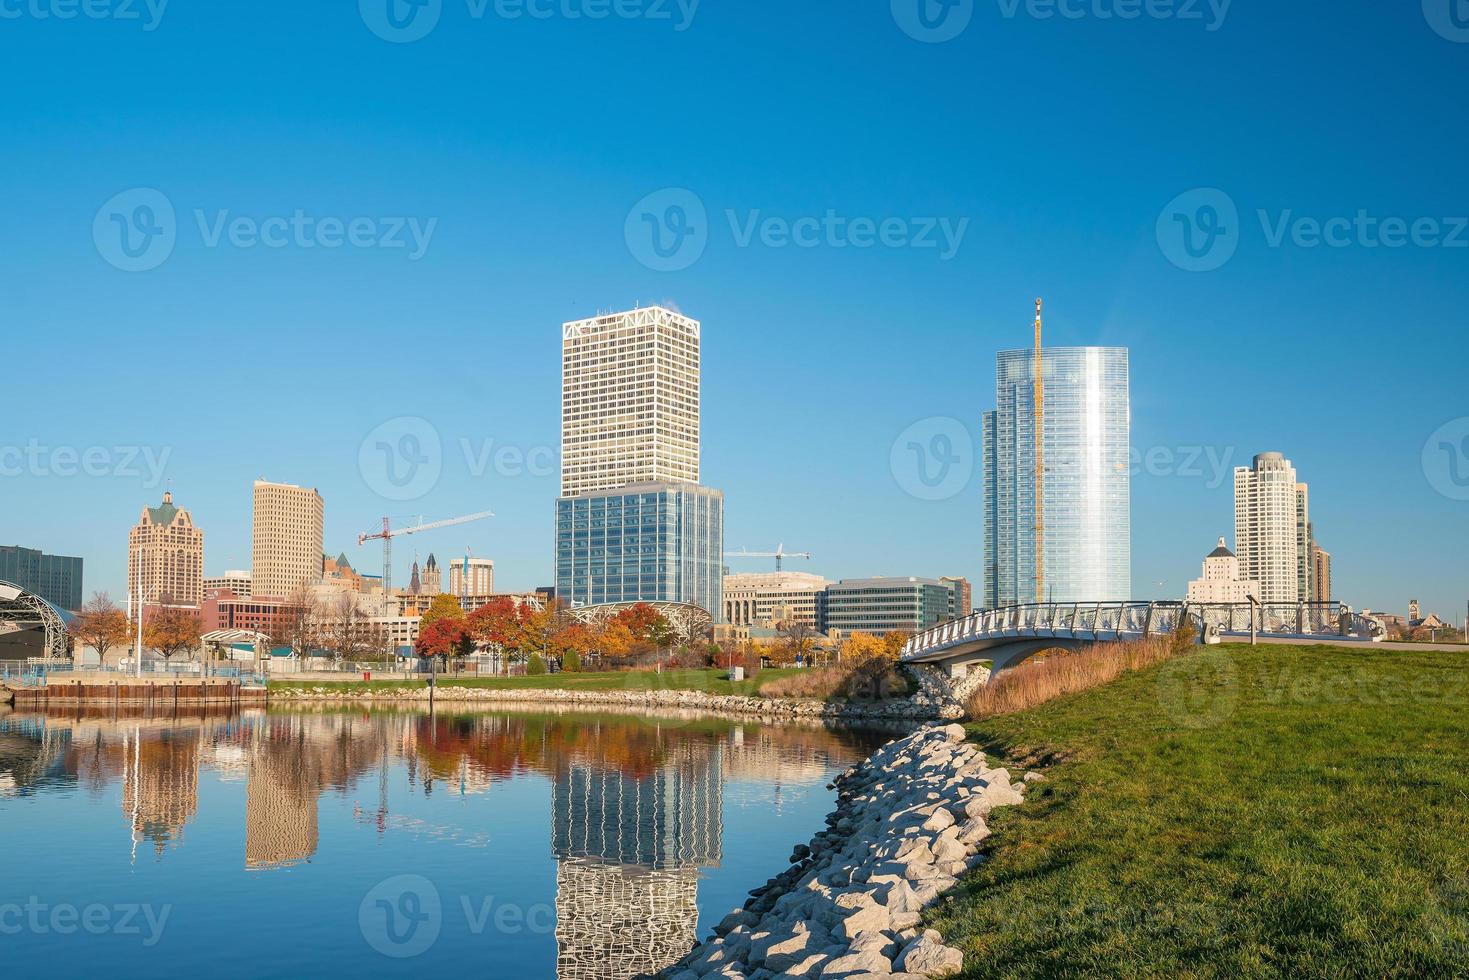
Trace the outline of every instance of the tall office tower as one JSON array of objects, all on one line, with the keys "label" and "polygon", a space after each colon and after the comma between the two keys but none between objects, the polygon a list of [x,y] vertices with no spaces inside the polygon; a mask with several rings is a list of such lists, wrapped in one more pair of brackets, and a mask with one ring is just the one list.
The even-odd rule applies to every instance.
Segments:
[{"label": "tall office tower", "polygon": [[1307,484],[1298,482],[1295,489],[1296,495],[1296,557],[1298,597],[1303,601],[1311,601],[1314,594],[1313,571],[1314,527],[1310,519],[1309,506],[1309,493]]},{"label": "tall office tower", "polygon": [[[1130,598],[1130,411],[1128,351],[1122,347],[1045,348],[1040,357],[1042,399],[1036,403],[1036,352],[1031,349],[1003,351],[997,355],[996,410],[984,413],[982,422],[983,498],[985,550],[984,609],[1034,602],[1117,601]],[[1041,445],[1040,490],[1037,494],[1037,442]],[[1041,548],[1037,549],[1037,527],[1042,527]]]},{"label": "tall office tower", "polygon": [[193,522],[189,512],[174,505],[171,492],[166,492],[159,507],[144,507],[138,524],[132,528],[129,537],[128,594],[131,600],[141,591],[145,603],[199,607],[203,601],[204,534]]},{"label": "tall office tower", "polygon": [[557,501],[556,584],[558,598],[577,604],[653,601],[687,602],[703,607],[716,622],[722,617],[723,494],[700,486],[700,323],[658,306],[563,324],[562,497]]},{"label": "tall office tower", "polygon": [[76,611],[82,606],[83,580],[83,558],[77,557],[57,556],[18,546],[0,546],[0,580],[18,586],[63,610]]},{"label": "tall office tower", "polygon": [[324,502],[317,490],[291,485],[256,481],[254,485],[254,510],[252,540],[252,588],[255,596],[289,598],[300,586],[317,584],[322,576]]},{"label": "tall office tower", "polygon": [[1330,553],[1313,543],[1313,601],[1322,602],[1329,602],[1333,600],[1332,585],[1332,561]]},{"label": "tall office tower", "polygon": [[562,496],[651,482],[698,483],[700,475],[700,323],[661,307],[650,307],[563,324]]},{"label": "tall office tower", "polygon": [[1280,452],[1270,452],[1255,456],[1252,467],[1236,467],[1235,472],[1235,518],[1236,548],[1242,578],[1260,582],[1260,601],[1267,603],[1293,603],[1309,597],[1309,590],[1302,594],[1302,538],[1308,536],[1301,523],[1306,509],[1304,485],[1298,484],[1294,467]]},{"label": "tall office tower", "polygon": [[449,594],[456,596],[488,596],[494,594],[494,564],[492,560],[472,557],[461,557],[453,561],[449,566]]}]

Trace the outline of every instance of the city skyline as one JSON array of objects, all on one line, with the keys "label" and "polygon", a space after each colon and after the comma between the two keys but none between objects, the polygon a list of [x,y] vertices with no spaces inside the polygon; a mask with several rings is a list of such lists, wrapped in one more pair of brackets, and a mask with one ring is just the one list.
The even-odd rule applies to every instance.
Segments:
[{"label": "city skyline", "polygon": [[[1464,437],[1439,427],[1469,417],[1452,378],[1388,363],[1462,364],[1469,355],[1463,248],[1302,245],[1293,222],[1460,215],[1457,168],[1469,141],[1454,119],[1462,50],[1432,32],[1419,11],[1354,5],[1338,10],[1329,47],[1299,43],[1320,33],[1319,12],[1285,6],[1240,11],[1217,33],[1152,20],[1115,24],[991,20],[943,46],[914,43],[882,8],[850,13],[841,51],[828,47],[829,10],[787,10],[787,30],[819,84],[792,92],[760,11],[724,5],[672,41],[645,25],[441,30],[416,45],[385,45],[347,11],[303,9],[273,52],[310,66],[310,80],[266,77],[247,95],[199,56],[240,41],[240,19],[213,7],[174,18],[153,34],[110,35],[106,24],[14,21],[15,55],[0,69],[15,87],[42,85],[51,98],[14,106],[8,152],[25,183],[0,252],[8,353],[33,369],[11,379],[11,423],[0,445],[0,541],[88,559],[88,582],[121,596],[126,557],[110,542],[170,485],[209,533],[209,574],[249,566],[249,481],[258,474],[323,489],[330,551],[375,566],[352,542],[387,514],[447,516],[487,509],[513,516],[424,543],[427,550],[493,556],[509,589],[549,583],[547,500],[558,492],[558,324],[643,302],[697,311],[704,324],[703,482],[726,491],[728,541],[796,543],[831,577],[942,571],[981,580],[976,482],[938,502],[912,496],[890,471],[889,448],[907,427],[954,418],[977,440],[993,354],[1028,327],[1030,300],[1046,296],[1047,345],[1125,346],[1133,353],[1133,593],[1182,594],[1205,543],[1229,527],[1231,470],[1262,451],[1284,451],[1319,489],[1312,512],[1336,564],[1335,595],[1351,603],[1397,609],[1414,593],[1436,610],[1463,607],[1466,575],[1456,544],[1469,536],[1469,459],[1444,452]],[[291,217],[298,208],[313,217],[438,217],[429,251],[211,245],[195,219]],[[157,188],[177,212],[179,239],[164,265],[129,274],[98,255],[92,225],[106,201],[131,188]],[[756,223],[826,216],[970,221],[959,249],[780,245]],[[1218,188],[1236,207],[1244,233],[1228,263],[1206,273],[1183,270],[1159,247],[1158,219],[1178,195]],[[703,203],[712,232],[698,261],[676,272],[650,268],[628,247],[627,223],[644,197],[682,187]],[[361,476],[359,449],[379,424],[422,417],[438,438],[439,477],[427,493],[403,503]],[[671,86],[624,117],[547,67],[573,59],[606,79],[605,92],[646,83],[634,68],[654,51],[671,73],[703,78],[710,64],[732,66],[715,88]],[[172,409],[138,390],[164,349],[190,357],[220,342],[254,352],[208,362],[208,384],[178,390]],[[763,107],[764,140],[735,132],[708,107],[731,88]],[[101,113],[94,94],[121,79],[145,79],[156,112]],[[382,64],[405,85],[371,101],[342,98],[364,64]],[[484,96],[501,70],[545,82],[513,105]],[[1202,89],[1179,85],[1154,55],[1165,45],[1182,63],[1213,66]],[[1368,79],[1357,70],[1387,47],[1407,53],[1413,72]],[[968,99],[1033,72],[1038,52],[1053,70],[1005,99]],[[1279,91],[1330,92],[1330,110],[1306,119]],[[1079,97],[1105,70],[1120,96],[1101,108]],[[87,393],[58,397],[50,367],[62,360]],[[679,132],[669,152],[649,153],[648,132]],[[71,166],[100,146],[108,146],[109,167]],[[99,477],[71,461],[104,449]],[[1263,55],[1278,67],[1270,79],[1252,70]],[[1395,107],[1361,119],[1349,106]],[[883,80],[855,65],[891,65]],[[828,84],[850,96],[833,111]],[[1406,170],[1399,147],[1422,147]],[[1363,134],[1344,155],[1342,132]],[[1155,113],[1132,110],[1144,91]]]}]

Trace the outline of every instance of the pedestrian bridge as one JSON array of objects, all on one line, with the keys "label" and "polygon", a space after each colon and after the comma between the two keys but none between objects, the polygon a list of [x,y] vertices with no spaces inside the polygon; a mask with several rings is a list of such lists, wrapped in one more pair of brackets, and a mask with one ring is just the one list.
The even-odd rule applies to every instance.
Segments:
[{"label": "pedestrian bridge", "polygon": [[1239,604],[1202,604],[1173,601],[1133,601],[1101,603],[1051,603],[1020,605],[981,611],[916,634],[904,646],[901,656],[903,663],[940,665],[962,675],[970,664],[988,660],[995,673],[1045,649],[1076,649],[1097,643],[1120,642],[1172,634],[1187,617],[1204,643],[1248,639],[1253,635],[1263,642],[1292,642],[1369,643],[1381,640],[1381,626],[1338,603],[1301,603],[1285,605]]}]

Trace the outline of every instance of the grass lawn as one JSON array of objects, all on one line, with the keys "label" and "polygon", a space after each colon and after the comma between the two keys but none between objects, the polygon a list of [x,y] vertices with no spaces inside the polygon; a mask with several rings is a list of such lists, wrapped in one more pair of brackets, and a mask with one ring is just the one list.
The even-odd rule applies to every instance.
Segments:
[{"label": "grass lawn", "polygon": [[[718,695],[755,695],[762,684],[793,674],[796,670],[771,668],[761,671],[757,677],[736,683],[728,681],[724,670],[699,670],[641,671],[598,673],[564,673],[535,676],[493,677],[467,677],[439,676],[439,688],[459,687],[504,690],[529,689],[559,689],[589,691],[640,691],[653,689],[698,691]],[[427,685],[423,680],[395,680],[353,681],[271,681],[268,688],[271,692],[308,691],[323,688],[353,692],[419,689]]]},{"label": "grass lawn", "polygon": [[929,912],[931,924],[966,952],[965,976],[1225,977],[1274,975],[1387,977],[1469,976],[1469,656],[1456,653],[1275,646],[1228,646],[1199,651],[1096,689],[970,725],[971,737],[993,753],[1029,767],[1046,766],[1048,779],[1033,786],[1026,805],[994,813],[991,859],[964,878],[952,898]]}]

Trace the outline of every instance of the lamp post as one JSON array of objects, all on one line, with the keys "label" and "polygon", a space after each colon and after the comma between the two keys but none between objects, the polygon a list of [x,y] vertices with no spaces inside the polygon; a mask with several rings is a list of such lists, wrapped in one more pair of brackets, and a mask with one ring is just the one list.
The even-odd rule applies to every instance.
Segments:
[{"label": "lamp post", "polygon": [[1251,594],[1246,596],[1250,604],[1250,626],[1251,646],[1257,645],[1257,616],[1256,609],[1261,605],[1256,596]]}]

